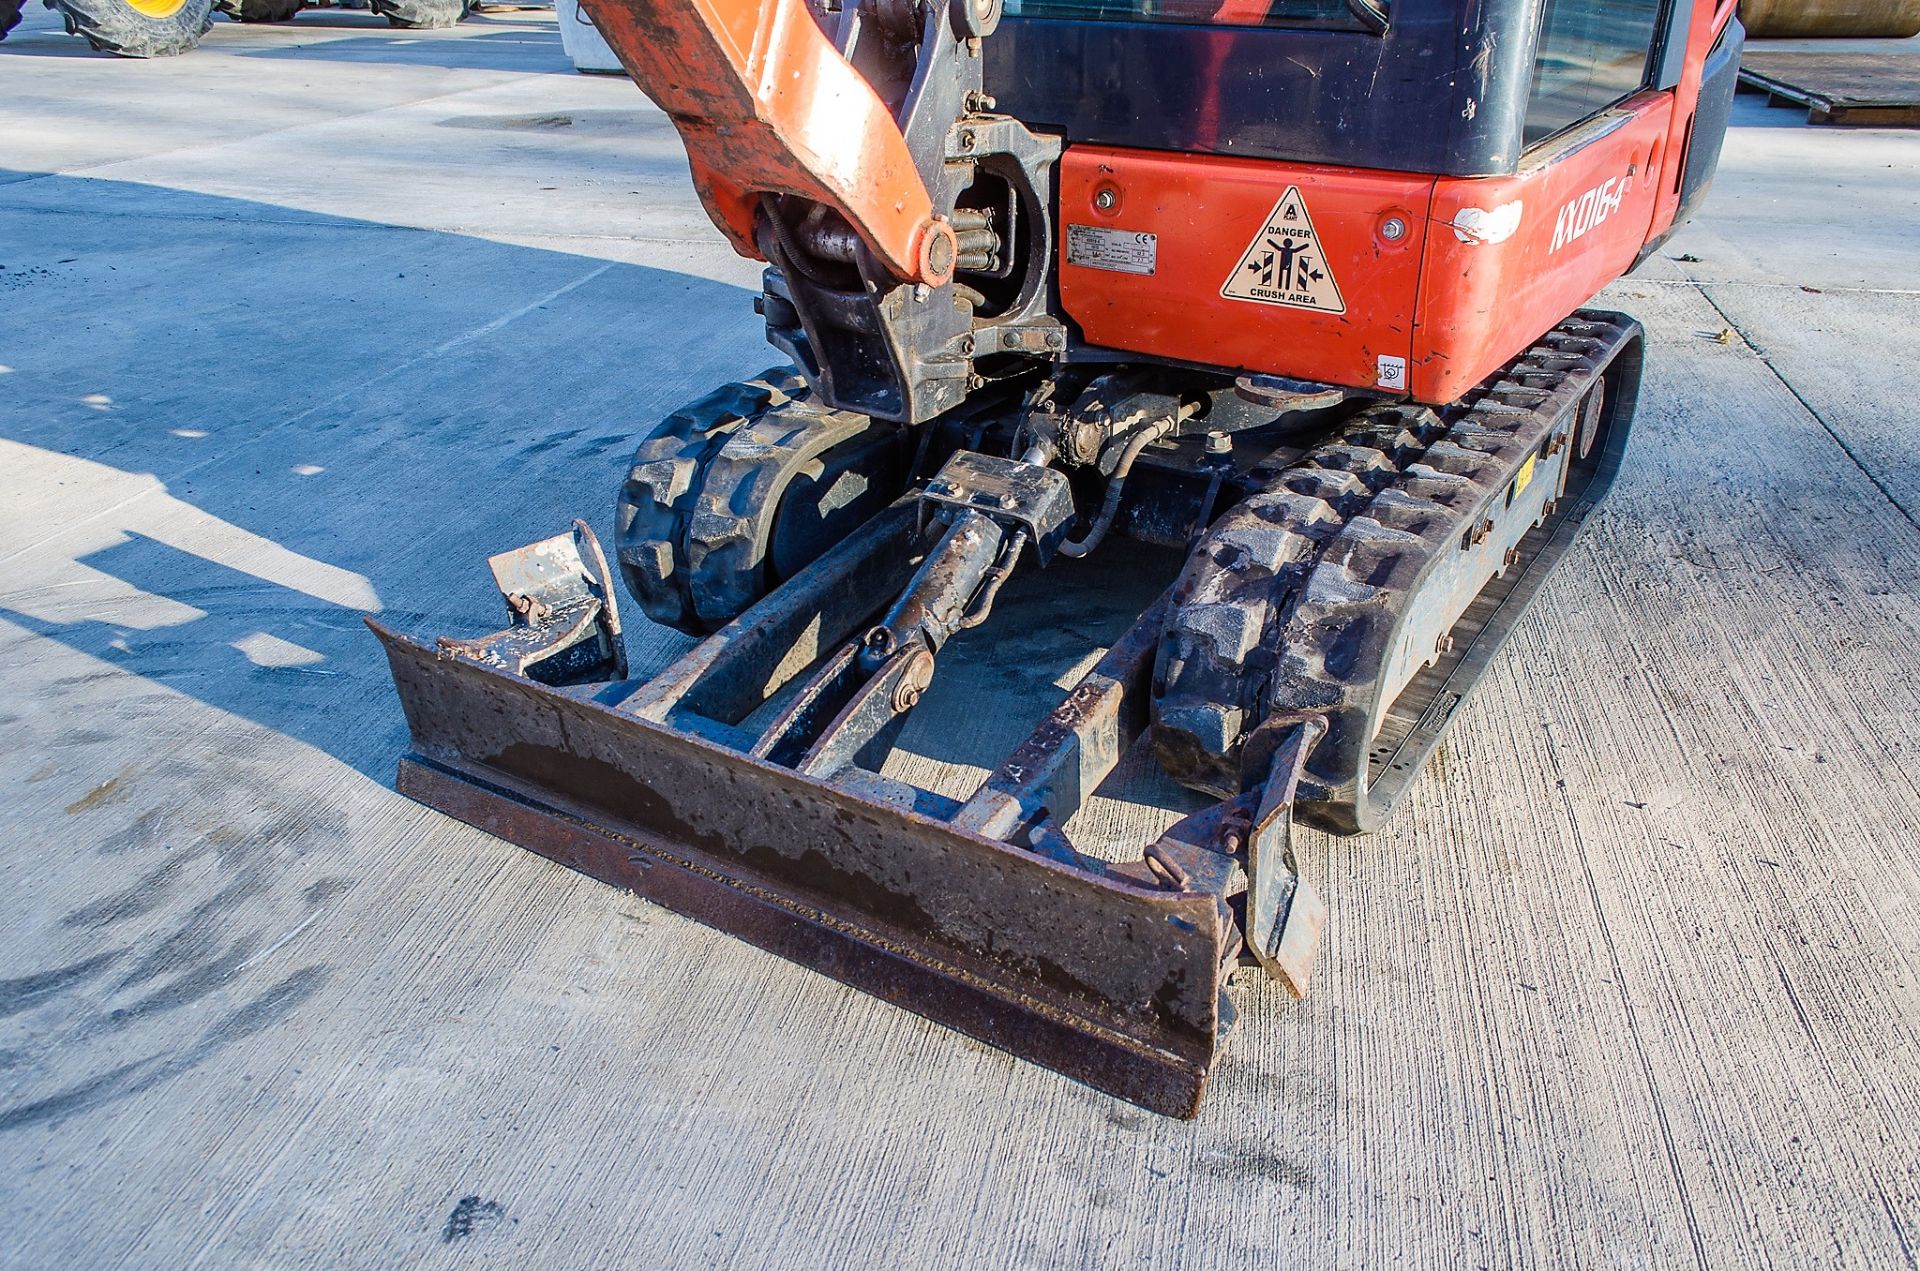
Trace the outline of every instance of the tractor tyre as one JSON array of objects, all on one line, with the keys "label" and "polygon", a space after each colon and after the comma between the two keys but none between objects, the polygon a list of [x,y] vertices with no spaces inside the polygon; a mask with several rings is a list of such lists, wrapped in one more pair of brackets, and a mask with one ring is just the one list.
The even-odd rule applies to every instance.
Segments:
[{"label": "tractor tyre", "polygon": [[22,0],[0,0],[0,40],[4,40],[8,32],[21,21]]},{"label": "tractor tyre", "polygon": [[86,38],[95,49],[130,58],[149,58],[175,55],[191,51],[210,26],[213,0],[49,0],[49,5],[62,14],[69,32]]},{"label": "tractor tyre", "polygon": [[453,27],[471,12],[472,0],[372,0],[371,7],[375,13],[385,16],[392,26],[405,29],[432,29]]},{"label": "tractor tyre", "polygon": [[234,21],[251,24],[258,23],[278,23],[292,20],[299,11],[306,6],[306,0],[215,0],[216,8]]}]

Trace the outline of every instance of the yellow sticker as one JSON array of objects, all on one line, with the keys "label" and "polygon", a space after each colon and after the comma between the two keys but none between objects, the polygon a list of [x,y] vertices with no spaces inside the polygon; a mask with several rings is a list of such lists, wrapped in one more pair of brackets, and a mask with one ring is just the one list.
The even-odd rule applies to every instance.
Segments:
[{"label": "yellow sticker", "polygon": [[1516,498],[1523,493],[1529,484],[1533,476],[1538,455],[1529,457],[1519,470],[1514,480],[1513,495]]}]

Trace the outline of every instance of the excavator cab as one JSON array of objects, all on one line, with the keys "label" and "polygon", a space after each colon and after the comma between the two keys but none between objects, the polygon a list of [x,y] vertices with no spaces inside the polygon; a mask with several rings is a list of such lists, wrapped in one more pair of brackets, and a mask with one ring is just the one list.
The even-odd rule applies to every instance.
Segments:
[{"label": "excavator cab", "polygon": [[[767,264],[757,307],[787,364],[703,395],[643,435],[617,499],[611,559],[587,524],[491,560],[508,625],[491,635],[425,643],[378,626],[412,732],[399,788],[455,816],[1145,1107],[1192,1116],[1232,1021],[1228,976],[1245,965],[1305,992],[1326,911],[1294,859],[1292,825],[1364,833],[1388,815],[1619,469],[1646,356],[1638,323],[1585,305],[1663,241],[1706,191],[1725,126],[1742,37],[1728,0],[1005,0],[669,0],[585,0],[597,26],[685,139],[694,188],[734,248]],[[982,782],[959,798],[884,775],[885,760],[957,633],[985,625],[1014,570],[1075,571],[1077,561],[1142,541],[1185,554],[1164,592]],[[1068,822],[1136,743],[1178,781],[1217,799],[1123,860],[1075,846]],[[617,595],[622,585],[649,618],[704,638],[656,677],[628,675]]]}]

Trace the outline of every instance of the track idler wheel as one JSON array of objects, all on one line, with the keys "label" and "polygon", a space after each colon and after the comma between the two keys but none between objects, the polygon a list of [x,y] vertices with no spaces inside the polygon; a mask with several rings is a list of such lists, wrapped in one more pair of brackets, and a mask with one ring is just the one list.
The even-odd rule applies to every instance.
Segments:
[{"label": "track idler wheel", "polygon": [[717,630],[830,548],[904,492],[911,463],[910,437],[900,426],[853,412],[824,409],[814,403],[804,380],[791,368],[775,368],[752,380],[721,387],[668,416],[640,445],[619,496],[616,516],[618,561],[628,587],[650,619],[696,635]]}]

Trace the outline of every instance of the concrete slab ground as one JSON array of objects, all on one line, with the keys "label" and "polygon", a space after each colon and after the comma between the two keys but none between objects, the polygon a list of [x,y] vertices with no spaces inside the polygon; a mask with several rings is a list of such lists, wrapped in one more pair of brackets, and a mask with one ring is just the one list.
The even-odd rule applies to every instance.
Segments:
[{"label": "concrete slab ground", "polygon": [[[1919,525],[1912,402],[1920,398],[1920,134],[1824,131],[1743,100],[1707,214],[1605,298],[1648,323],[1652,351],[1637,442],[1618,487],[1390,829],[1358,841],[1306,840],[1333,914],[1313,996],[1238,989],[1241,1023],[1198,1122],[1155,1119],[409,804],[389,788],[405,731],[362,611],[421,634],[494,625],[482,557],[590,515],[600,526],[634,434],[703,388],[771,364],[748,305],[756,271],[722,249],[693,199],[670,128],[629,83],[571,74],[547,14],[485,16],[451,32],[394,32],[364,14],[312,11],[285,28],[217,26],[194,56],[140,65],[87,56],[38,7],[0,48],[0,1242],[7,1265],[1102,1266],[1913,1266],[1920,1229]],[[1026,578],[1005,603],[1039,677],[997,685],[1032,710],[1119,613]],[[923,707],[905,766],[925,782],[960,784],[1011,731],[950,689]],[[1178,811],[1179,795],[1142,777],[1087,814],[1095,834],[1135,844]],[[995,687],[1001,662],[975,646],[952,682]],[[684,647],[671,632],[637,632],[643,669]],[[1126,570],[1095,564],[1082,596],[1122,588]]]}]

